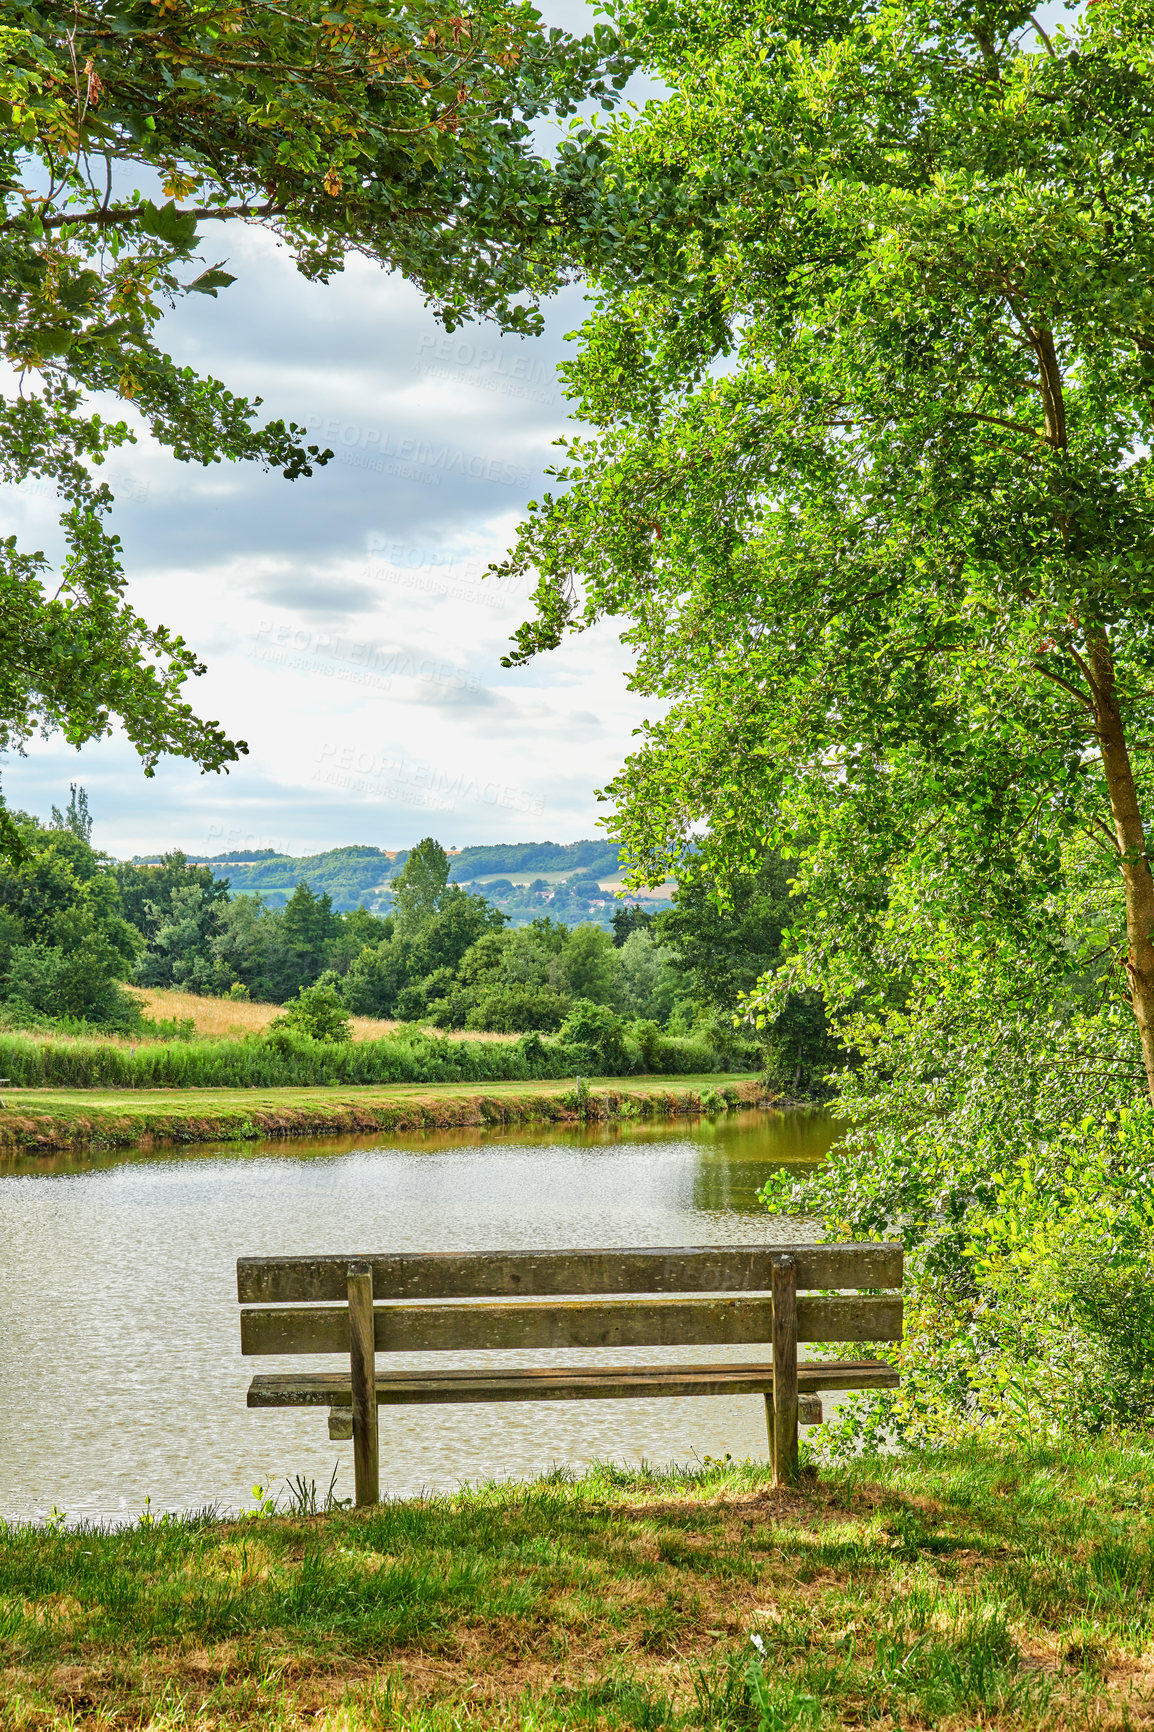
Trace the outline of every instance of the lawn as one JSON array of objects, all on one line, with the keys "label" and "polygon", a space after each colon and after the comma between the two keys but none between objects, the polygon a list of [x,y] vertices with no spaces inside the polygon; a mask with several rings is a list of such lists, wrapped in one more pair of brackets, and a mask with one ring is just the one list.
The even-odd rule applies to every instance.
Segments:
[{"label": "lawn", "polygon": [[763,1091],[746,1073],[732,1076],[596,1078],[578,1100],[575,1078],[507,1081],[184,1089],[4,1088],[0,1101],[0,1151],[68,1147],[84,1144],[123,1146],[153,1140],[189,1143],[239,1137],[300,1136],[347,1132],[603,1118],[661,1117],[701,1112],[701,1098],[728,1087],[741,1104],[753,1104]]},{"label": "lawn", "polygon": [[1100,1441],[1077,1451],[1013,1457],[964,1451],[931,1457],[864,1461],[780,1494],[768,1489],[762,1464],[709,1464],[694,1474],[601,1469],[585,1478],[486,1488],[364,1512],[296,1513],[226,1523],[212,1519],[115,1531],[15,1528],[0,1534],[0,1723],[7,1729],[321,1729],[325,1732],[450,1732],[451,1728],[745,1729],[762,1732],[856,1726],[920,1728],[1137,1727],[1154,1719],[1154,1448]]}]

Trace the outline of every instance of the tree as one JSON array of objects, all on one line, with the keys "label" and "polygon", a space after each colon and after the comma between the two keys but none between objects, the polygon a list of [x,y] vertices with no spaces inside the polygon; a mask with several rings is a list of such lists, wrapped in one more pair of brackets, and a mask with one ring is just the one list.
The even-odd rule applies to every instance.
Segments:
[{"label": "tree", "polygon": [[504,570],[539,572],[535,618],[520,629],[511,659],[519,662],[606,615],[624,616],[637,659],[634,687],[669,706],[610,790],[635,882],[654,882],[694,844],[719,873],[754,867],[765,844],[797,852],[805,905],[795,925],[793,981],[820,985],[835,1005],[864,993],[883,1006],[913,980],[928,998],[949,994],[954,952],[983,953],[1008,991],[1094,967],[1126,995],[1154,1094],[1154,886],[1149,865],[1154,675],[1154,85],[1154,9],[1149,0],[1102,0],[1048,35],[1021,3],[801,6],[777,0],[755,17],[691,4],[673,9],[628,8],[641,53],[673,94],[613,128],[605,179],[622,238],[614,260],[598,255],[600,303],[567,370],[568,391],[593,431],[569,443],[561,492],[536,508]]},{"label": "tree", "polygon": [[667,1021],[678,999],[684,996],[686,981],[681,971],[673,966],[674,952],[658,941],[651,930],[637,925],[616,953],[619,999],[625,1013],[632,1018],[663,1024]]},{"label": "tree", "polygon": [[218,994],[228,990],[232,980],[231,969],[214,953],[213,940],[220,934],[222,907],[220,899],[197,883],[190,883],[172,889],[163,904],[149,903],[147,913],[152,930],[150,948],[139,961],[135,978],[141,986],[172,987],[196,993]]},{"label": "tree", "polygon": [[18,860],[0,865],[0,998],[17,1007],[26,1007],[43,1016],[73,1018],[97,1024],[127,1026],[140,1019],[138,1007],[117,984],[129,974],[141,940],[123,917],[117,883],[109,862],[76,830],[65,825],[43,826],[27,814],[13,812],[10,817],[19,834]]},{"label": "tree", "polygon": [[[285,241],[305,276],[323,281],[356,251],[418,282],[450,328],[463,317],[492,315],[513,331],[534,328],[533,297],[556,282],[561,261],[533,243],[561,202],[580,204],[588,157],[574,140],[560,175],[532,154],[532,122],[623,83],[629,69],[608,29],[578,43],[543,27],[522,0],[483,0],[467,14],[446,14],[429,0],[397,7],[349,0],[339,9],[208,0],[8,1],[0,10],[0,342],[19,389],[0,403],[0,477],[12,483],[43,476],[59,490],[68,551],[59,578],[49,578],[45,557],[0,541],[0,750],[17,748],[35,732],[57,730],[74,746],[107,733],[116,717],[150,773],[166,751],[219,771],[247,749],[181,701],[184,683],[204,669],[181,638],[145,622],[125,601],[118,541],[103,526],[113,495],[92,473],[133,432],[85,409],[92,393],[118,395],[181,461],[253,460],[297,478],[328,457],[282,420],[254,426],[258,406],[165,356],[153,338],[163,307],[192,292],[215,296],[235,279],[201,252],[200,231],[230,218],[262,223]],[[0,843],[18,848],[19,832],[0,812]]]},{"label": "tree", "polygon": [[229,880],[216,878],[210,866],[191,864],[181,850],[173,850],[162,856],[158,864],[118,863],[115,870],[124,915],[149,943],[154,939],[160,923],[166,915],[174,892],[194,887],[209,901],[221,904],[228,900]]},{"label": "tree", "polygon": [[621,1075],[631,1068],[631,1057],[626,1041],[625,1026],[620,1016],[607,1005],[577,998],[561,1027],[560,1036],[562,1043],[573,1050],[578,1063],[587,1071]]},{"label": "tree", "polygon": [[407,937],[420,930],[437,912],[448,895],[449,864],[445,849],[432,837],[423,840],[411,851],[401,872],[391,883],[398,934]]},{"label": "tree", "polygon": [[646,930],[652,923],[654,916],[635,904],[628,904],[615,910],[612,917],[613,941],[616,948],[621,948],[636,930]]},{"label": "tree", "polygon": [[582,924],[572,929],[560,958],[560,983],[573,998],[587,1000],[600,1004],[613,1004],[618,997],[616,954],[613,941],[609,934],[590,924]]},{"label": "tree", "polygon": [[51,823],[53,828],[66,829],[86,843],[91,843],[93,821],[90,813],[86,790],[73,782],[70,786],[70,796],[68,805],[63,812],[53,804],[51,808]]},{"label": "tree", "polygon": [[[657,918],[656,933],[684,975],[691,996],[713,1012],[718,1024],[732,1023],[761,979],[773,976],[782,963],[785,935],[802,911],[790,890],[797,863],[769,850],[754,871],[718,877],[693,857],[682,866],[671,906]],[[787,993],[774,1007],[775,1015],[764,1017],[758,1040],[764,1074],[777,1085],[819,1094],[828,1092],[825,1079],[845,1054],[831,1035],[820,996],[811,990]]]},{"label": "tree", "polygon": [[331,898],[327,892],[317,896],[306,882],[300,881],[284,909],[279,924],[279,937],[284,948],[291,956],[299,977],[295,984],[296,989],[315,981],[325,968],[329,950],[339,938],[342,930],[341,917],[334,912]]}]

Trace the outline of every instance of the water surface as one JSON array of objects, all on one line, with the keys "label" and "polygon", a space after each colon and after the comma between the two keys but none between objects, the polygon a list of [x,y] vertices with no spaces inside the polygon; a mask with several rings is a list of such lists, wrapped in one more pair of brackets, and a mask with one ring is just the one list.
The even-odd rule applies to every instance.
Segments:
[{"label": "water surface", "polygon": [[[292,1473],[327,1485],[336,1465],[338,1495],[352,1495],[351,1445],[328,1440],[325,1410],[249,1411],[244,1396],[253,1372],[321,1368],[340,1360],[242,1359],[234,1275],[237,1255],[783,1242],[798,1228],[765,1215],[755,1192],[777,1165],[819,1160],[836,1134],[832,1122],[818,1114],[745,1112],[714,1120],[524,1131],[471,1129],[320,1141],[199,1147],[190,1151],[23,1157],[0,1167],[0,1514],[28,1518],[58,1507],[72,1517],[133,1518],[150,1495],[153,1510],[244,1505],[256,1481],[278,1490]],[[765,1456],[764,1408],[760,1397],[530,1403],[381,1409],[381,1486],[395,1495],[605,1458],[665,1463],[712,1455]],[[759,1348],[697,1349],[625,1354],[637,1360],[764,1357]],[[452,1354],[389,1356],[393,1365],[478,1363]],[[486,1356],[502,1364],[552,1363],[553,1352]],[[595,1362],[604,1355],[588,1350],[567,1357]]]}]

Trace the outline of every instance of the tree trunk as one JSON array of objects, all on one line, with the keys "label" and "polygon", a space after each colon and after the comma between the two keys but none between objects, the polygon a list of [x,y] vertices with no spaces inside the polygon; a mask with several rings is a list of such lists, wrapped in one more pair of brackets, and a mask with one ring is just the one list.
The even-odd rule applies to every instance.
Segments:
[{"label": "tree trunk", "polygon": [[[1100,624],[1086,628],[1085,644],[1095,722],[1124,883],[1128,948],[1126,967],[1132,1007],[1139,1033],[1149,1096],[1154,1104],[1154,884],[1148,859],[1144,827],[1117,692],[1113,651],[1107,632]],[[1068,449],[1068,432],[1062,375],[1052,331],[1045,325],[1029,332],[1037,357],[1047,443],[1056,452]],[[1069,522],[1061,518],[1060,527],[1068,547]]]},{"label": "tree trunk", "polygon": [[1154,883],[1147,854],[1145,832],[1116,689],[1113,651],[1104,628],[1097,626],[1086,631],[1086,647],[1100,748],[1124,882],[1128,946],[1127,970],[1132,1008],[1137,1023],[1150,1096],[1154,1103]]}]

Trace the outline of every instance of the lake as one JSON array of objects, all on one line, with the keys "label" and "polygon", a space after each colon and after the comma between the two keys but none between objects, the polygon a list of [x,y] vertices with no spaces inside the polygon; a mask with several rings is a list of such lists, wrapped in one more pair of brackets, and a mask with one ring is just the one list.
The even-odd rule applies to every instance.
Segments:
[{"label": "lake", "polygon": [[[249,1505],[254,1482],[279,1493],[290,1474],[316,1480],[322,1493],[337,1467],[336,1495],[352,1496],[351,1444],[327,1439],[327,1410],[249,1411],[244,1396],[253,1373],[301,1368],[301,1362],[241,1358],[234,1264],[239,1254],[646,1245],[780,1243],[796,1236],[796,1225],[767,1217],[755,1193],[776,1166],[820,1161],[837,1128],[821,1113],[757,1111],[699,1120],[509,1132],[466,1130],[305,1142],[202,1146],[191,1150],[24,1157],[0,1165],[0,1516],[28,1519],[58,1508],[71,1518],[131,1519],[150,1497],[153,1511]],[[707,1455],[766,1456],[762,1398],[529,1403],[381,1409],[381,1491],[399,1495],[603,1459],[685,1463]],[[636,1360],[701,1359],[699,1349],[638,1352]],[[550,1363],[550,1353],[484,1356],[512,1364]],[[763,1358],[761,1348],[709,1349],[720,1359]],[[430,1357],[389,1355],[394,1366],[434,1363]],[[454,1354],[438,1354],[441,1368],[466,1362]],[[317,1356],[308,1369],[341,1363]]]}]

